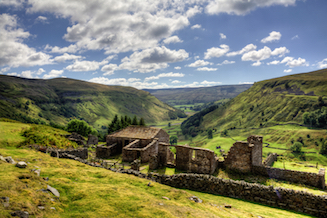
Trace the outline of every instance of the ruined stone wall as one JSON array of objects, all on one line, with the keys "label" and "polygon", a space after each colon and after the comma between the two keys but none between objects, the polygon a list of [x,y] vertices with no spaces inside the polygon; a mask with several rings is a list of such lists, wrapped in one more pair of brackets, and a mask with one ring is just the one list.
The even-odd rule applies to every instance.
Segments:
[{"label": "ruined stone wall", "polygon": [[169,136],[164,130],[160,130],[159,133],[154,137],[157,138],[159,139],[159,142],[165,143],[169,143]]},{"label": "ruined stone wall", "polygon": [[176,151],[176,169],[195,173],[210,174],[214,173],[216,169],[218,160],[215,155],[214,152],[208,149],[197,148],[186,146],[177,145],[176,147],[175,145]]},{"label": "ruined stone wall", "polygon": [[113,144],[109,146],[99,145],[96,147],[96,157],[99,158],[106,159],[113,155],[119,154],[121,152],[119,151],[118,151],[117,147],[117,143]]},{"label": "ruined stone wall", "polygon": [[130,143],[130,144],[123,148],[122,155],[122,161],[125,162],[131,162],[140,157],[140,150],[136,148],[132,148],[135,147],[136,147],[140,144],[140,140],[136,140]]},{"label": "ruined stone wall", "polygon": [[267,177],[276,179],[281,180],[289,181],[291,182],[304,184],[323,189],[325,188],[325,170],[324,168],[320,169],[319,173],[318,174],[314,173],[305,172],[289,170],[276,168],[260,166],[253,166],[252,170],[254,174],[262,175]]},{"label": "ruined stone wall", "polygon": [[65,156],[65,154],[73,155],[74,156],[78,157],[82,159],[87,159],[88,157],[88,150],[87,148],[83,148],[83,149],[64,150],[65,149],[53,149],[49,152],[52,157],[57,157],[61,158]]},{"label": "ruined stone wall", "polygon": [[262,136],[252,135],[247,138],[247,140],[249,144],[253,144],[252,151],[252,165],[257,166],[261,166],[262,164],[262,144],[263,138]]},{"label": "ruined stone wall", "polygon": [[155,139],[145,147],[141,149],[141,162],[144,163],[149,162],[150,160],[151,155],[157,155],[158,153],[158,143],[159,145],[158,139]]},{"label": "ruined stone wall", "polygon": [[168,155],[169,144],[159,142],[158,147],[158,165],[159,167],[166,166]]},{"label": "ruined stone wall", "polygon": [[236,141],[230,149],[226,158],[225,159],[224,163],[226,168],[230,170],[238,171],[242,173],[249,173],[251,172],[252,160],[252,149],[253,145],[248,143],[249,142]]},{"label": "ruined stone wall", "polygon": [[263,166],[264,165],[265,166],[269,166],[269,167],[273,165],[276,160],[277,162],[277,155],[278,157],[277,153],[272,153],[271,154],[270,153],[264,162]]},{"label": "ruined stone wall", "polygon": [[190,163],[192,156],[192,148],[187,146],[175,146],[176,150],[176,158],[175,163],[176,161],[176,169],[183,171],[188,171],[189,169]]},{"label": "ruined stone wall", "polygon": [[149,174],[148,176],[158,182],[169,186],[214,194],[241,199],[274,207],[301,212],[320,217],[327,217],[327,196],[317,195],[300,191],[296,191],[291,189],[279,188],[275,188],[272,186],[267,186],[239,181],[227,180],[208,175],[198,174],[176,174],[171,176],[155,174]]},{"label": "ruined stone wall", "polygon": [[192,159],[190,163],[190,171],[194,173],[208,174],[212,174],[215,172],[217,165],[218,158],[217,160],[214,153],[212,150],[204,149],[194,148],[195,157],[192,157]]},{"label": "ruined stone wall", "polygon": [[141,162],[144,163],[149,162],[151,154],[152,155],[157,155],[158,153],[158,141],[159,140],[155,139],[149,143],[145,146],[144,147],[145,142],[149,142],[149,140],[136,140],[131,143],[123,148],[122,156],[122,160],[125,162],[131,162],[136,159],[140,157],[141,158]]}]

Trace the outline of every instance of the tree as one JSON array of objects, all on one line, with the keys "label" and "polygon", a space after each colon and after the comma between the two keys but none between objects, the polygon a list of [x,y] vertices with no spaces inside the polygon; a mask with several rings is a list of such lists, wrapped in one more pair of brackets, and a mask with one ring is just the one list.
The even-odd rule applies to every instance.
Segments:
[{"label": "tree", "polygon": [[168,126],[169,127],[171,127],[171,123],[169,121]]},{"label": "tree", "polygon": [[96,131],[93,127],[92,127],[88,125],[85,121],[81,120],[73,119],[67,124],[66,129],[69,132],[75,132],[83,136],[87,137],[89,134],[98,135],[97,129]]},{"label": "tree", "polygon": [[208,139],[212,139],[213,137],[213,133],[212,129],[209,129],[207,133],[208,135]]},{"label": "tree", "polygon": [[321,149],[319,153],[323,155],[327,155],[327,140],[323,141],[322,140],[322,145]]},{"label": "tree", "polygon": [[143,118],[144,117],[141,117],[139,123],[140,126],[145,126],[145,122]]},{"label": "tree", "polygon": [[176,146],[178,139],[178,137],[174,135],[175,136],[171,136],[170,139],[170,144],[173,144],[171,145],[175,144]]},{"label": "tree", "polygon": [[300,142],[295,142],[291,147],[292,152],[297,153],[301,153],[303,144]]},{"label": "tree", "polygon": [[138,125],[138,121],[136,116],[135,114],[132,121],[132,125]]}]

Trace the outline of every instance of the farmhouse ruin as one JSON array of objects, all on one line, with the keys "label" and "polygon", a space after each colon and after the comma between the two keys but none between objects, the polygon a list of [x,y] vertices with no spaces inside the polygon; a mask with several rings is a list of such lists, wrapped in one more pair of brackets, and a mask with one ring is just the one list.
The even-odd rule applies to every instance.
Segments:
[{"label": "farmhouse ruin", "polygon": [[[134,126],[130,126],[124,129],[108,135],[106,139],[106,145],[97,146],[96,151],[96,157],[104,159],[117,154],[122,154],[122,158],[123,162],[132,162],[137,159],[140,159],[141,163],[149,163],[149,169],[153,170],[163,166],[174,167],[179,170],[190,173],[209,174],[213,174],[217,168],[226,168],[227,170],[236,171],[242,173],[251,173],[277,179],[294,182],[298,182],[320,188],[325,188],[325,169],[320,169],[319,174],[287,170],[270,167],[277,158],[277,154],[270,154],[263,165],[262,154],[262,147],[263,137],[255,135],[249,136],[246,142],[242,141],[235,142],[223,160],[219,160],[214,152],[208,149],[193,147],[186,145],[169,145],[169,135],[163,130],[159,128]],[[176,155],[169,149],[175,146]]]}]

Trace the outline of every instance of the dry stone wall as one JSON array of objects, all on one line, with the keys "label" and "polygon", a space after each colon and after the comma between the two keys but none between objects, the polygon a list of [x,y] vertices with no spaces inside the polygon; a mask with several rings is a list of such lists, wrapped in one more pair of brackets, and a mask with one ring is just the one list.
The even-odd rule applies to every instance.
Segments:
[{"label": "dry stone wall", "polygon": [[253,166],[253,173],[258,175],[262,175],[271,178],[288,181],[296,183],[300,183],[323,189],[325,188],[325,170],[324,168],[320,169],[319,173],[318,174],[314,173],[305,172],[289,170],[276,168],[261,166]]},{"label": "dry stone wall", "polygon": [[82,159],[87,159],[88,157],[88,149],[86,148],[81,149],[68,150],[60,149],[53,149],[49,152],[52,157],[64,158],[68,155],[66,154],[72,155],[78,157]]},{"label": "dry stone wall", "polygon": [[120,153],[119,152],[118,150],[117,152],[117,144],[115,144],[117,143],[113,144],[109,146],[102,145],[98,145],[96,148],[96,157],[99,158],[106,159],[113,155]]},{"label": "dry stone wall", "polygon": [[282,188],[275,188],[272,186],[267,186],[240,181],[226,180],[209,175],[197,174],[178,174],[170,176],[166,175],[150,174],[149,176],[156,181],[169,186],[214,194],[251,201],[270,206],[305,213],[319,217],[327,217],[327,196],[320,196],[305,192]]}]

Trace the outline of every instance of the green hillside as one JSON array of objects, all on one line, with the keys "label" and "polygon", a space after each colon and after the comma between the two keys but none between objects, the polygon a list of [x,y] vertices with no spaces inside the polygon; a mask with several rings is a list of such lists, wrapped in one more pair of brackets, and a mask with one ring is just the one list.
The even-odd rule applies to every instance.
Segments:
[{"label": "green hillside", "polygon": [[242,92],[248,89],[253,85],[250,84],[246,84],[242,85],[229,85],[209,87],[193,88],[187,88],[165,89],[145,89],[160,100],[167,103],[171,105],[191,104],[198,103],[205,103],[217,101],[222,99],[233,98]]},{"label": "green hillside", "polygon": [[294,123],[303,124],[302,116],[306,112],[311,112],[327,106],[327,69],[306,73],[293,75],[257,82],[250,88],[222,106],[202,117],[200,128],[204,129],[213,128],[222,130],[232,128],[244,128],[263,127],[286,123]]},{"label": "green hillside", "polygon": [[49,80],[20,78],[11,76],[0,75],[0,117],[4,117],[22,121],[29,121],[43,123],[48,123],[51,121],[62,125],[67,123],[71,118],[83,119],[89,123],[98,130],[107,126],[115,114],[122,115],[143,117],[147,123],[151,123],[170,119],[168,112],[172,113],[177,110],[160,101],[155,97],[147,92],[130,87],[114,86],[103,85],[82,81],[64,78],[58,78]]}]

